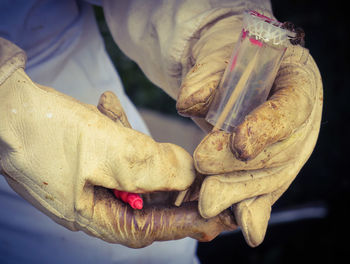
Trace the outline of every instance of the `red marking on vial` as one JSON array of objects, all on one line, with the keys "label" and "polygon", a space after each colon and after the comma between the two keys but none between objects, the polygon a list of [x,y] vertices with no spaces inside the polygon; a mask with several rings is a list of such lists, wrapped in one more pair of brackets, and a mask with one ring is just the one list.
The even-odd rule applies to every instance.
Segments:
[{"label": "red marking on vial", "polygon": [[242,39],[245,39],[248,33],[248,31],[243,29],[242,32]]},{"label": "red marking on vial", "polygon": [[234,71],[233,70],[235,67],[237,60],[238,54],[236,54],[233,59],[232,62],[231,66],[230,67],[230,71]]},{"label": "red marking on vial", "polygon": [[116,197],[127,203],[134,209],[142,209],[143,207],[143,201],[140,195],[139,194],[122,191],[121,191],[114,189],[113,192]]},{"label": "red marking on vial", "polygon": [[254,39],[255,38],[251,38],[249,39],[252,44],[260,47],[264,44],[258,40]]},{"label": "red marking on vial", "polygon": [[264,22],[275,25],[276,26],[282,26],[282,23],[276,20],[266,16],[254,10],[251,10],[249,13],[250,15],[255,16],[263,20],[264,20]]},{"label": "red marking on vial", "polygon": [[275,21],[275,20],[268,17],[264,15],[263,15],[260,13],[254,10],[253,10],[249,12],[251,13],[249,14],[256,16],[260,18],[265,19],[265,22],[270,22]]}]

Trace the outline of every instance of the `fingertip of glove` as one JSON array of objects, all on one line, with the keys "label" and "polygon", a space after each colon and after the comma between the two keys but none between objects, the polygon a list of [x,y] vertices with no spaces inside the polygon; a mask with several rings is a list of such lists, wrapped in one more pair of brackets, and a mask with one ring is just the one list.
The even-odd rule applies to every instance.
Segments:
[{"label": "fingertip of glove", "polygon": [[269,218],[271,210],[271,206],[264,201],[269,198],[267,196],[259,199],[253,198],[248,199],[238,204],[234,207],[234,211],[237,222],[241,228],[245,239],[247,243],[250,247],[256,247],[260,245],[263,241],[266,233]]},{"label": "fingertip of glove", "polygon": [[187,189],[191,185],[194,180],[196,176],[195,169],[192,157],[186,150],[179,146],[172,144],[165,144],[171,148],[176,160],[172,160],[170,155],[167,156],[168,162],[177,169],[177,177],[173,177],[173,182],[172,184],[174,189],[179,190],[183,190]]},{"label": "fingertip of glove", "polygon": [[199,197],[198,208],[200,213],[203,218],[209,218],[213,217],[217,215],[223,211],[231,205],[230,201],[226,198],[225,191],[219,191],[224,188],[224,184],[223,184],[213,176],[205,179],[201,187]]},{"label": "fingertip of glove", "polygon": [[187,101],[191,101],[191,99],[186,100],[184,101],[178,101],[176,105],[177,112],[182,116],[187,117],[205,117],[206,113],[208,110],[208,103],[197,103],[193,105]]},{"label": "fingertip of glove", "polygon": [[176,107],[178,112],[183,116],[200,117],[204,117],[208,111],[210,105],[213,99],[214,93],[220,81],[221,74],[216,72],[211,72],[208,64],[202,64],[200,65],[195,65],[192,69],[186,76],[182,82],[179,95],[178,95]]},{"label": "fingertip of glove", "polygon": [[215,200],[212,194],[212,191],[214,187],[216,190],[216,181],[211,180],[207,178],[203,182],[201,187],[199,196],[198,207],[200,215],[204,218],[210,218],[214,216],[215,216]]},{"label": "fingertip of glove", "polygon": [[176,108],[179,114],[186,117],[205,117],[213,98],[213,93],[218,83],[217,81],[212,81],[202,86],[202,85],[195,89],[195,91],[191,93],[187,91],[187,83],[183,84],[176,104]]},{"label": "fingertip of glove", "polygon": [[235,133],[231,137],[231,143],[230,145],[232,153],[234,154],[236,158],[242,161],[247,161],[252,159],[256,157],[262,150],[266,144],[264,136],[259,133],[260,129],[256,129],[256,127],[246,120],[240,125],[235,129]]},{"label": "fingertip of glove", "polygon": [[219,131],[213,131],[208,134],[201,142],[197,147],[193,154],[196,170],[203,174],[212,174],[223,173],[231,171],[231,166],[234,161],[232,153],[229,146],[230,134],[225,132]]},{"label": "fingertip of glove", "polygon": [[231,151],[238,160],[243,161],[248,161],[252,159],[257,156],[257,155],[253,149],[251,144],[248,140],[243,142],[238,142],[234,140],[232,140],[230,145],[230,149]]}]

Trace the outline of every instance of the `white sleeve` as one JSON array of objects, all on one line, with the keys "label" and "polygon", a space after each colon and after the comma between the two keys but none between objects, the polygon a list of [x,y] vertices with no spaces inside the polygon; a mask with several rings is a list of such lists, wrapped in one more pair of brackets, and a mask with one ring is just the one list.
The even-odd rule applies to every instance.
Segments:
[{"label": "white sleeve", "polygon": [[271,6],[269,0],[252,0],[248,1],[240,0],[237,1],[229,0],[121,0],[117,1],[111,0],[103,0],[103,7],[107,23],[115,41],[122,51],[129,57],[137,63],[149,79],[168,93],[171,97],[176,98],[182,77],[186,72],[191,61],[190,54],[191,48],[198,38],[201,31],[211,24],[220,19],[229,16],[240,15],[244,9],[251,8],[263,9],[271,12]]}]

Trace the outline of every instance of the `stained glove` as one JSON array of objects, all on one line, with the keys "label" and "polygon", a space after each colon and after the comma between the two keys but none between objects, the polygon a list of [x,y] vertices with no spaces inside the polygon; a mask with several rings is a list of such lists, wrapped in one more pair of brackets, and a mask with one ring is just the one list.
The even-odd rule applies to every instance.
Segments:
[{"label": "stained glove", "polygon": [[101,97],[99,108],[107,117],[99,112],[96,107],[84,104],[51,88],[33,83],[24,71],[25,53],[10,42],[0,38],[0,171],[14,190],[36,207],[58,223],[72,230],[80,230],[111,243],[119,243],[132,247],[143,247],[157,240],[177,239],[188,236],[201,240],[210,240],[224,229],[231,229],[235,227],[230,215],[226,212],[209,221],[202,219],[196,211],[196,204],[188,204],[180,209],[169,207],[160,208],[148,207],[140,211],[135,211],[115,198],[109,189],[116,189],[131,192],[141,193],[157,191],[185,190],[195,178],[192,157],[181,148],[171,144],[159,144],[146,135],[124,126],[128,124],[119,104],[114,96],[107,93]]},{"label": "stained glove", "polygon": [[[251,112],[232,134],[219,131],[209,133],[198,146],[194,153],[195,167],[200,173],[211,176],[206,177],[201,187],[199,195],[199,210],[201,215],[206,218],[211,218],[232,205],[232,210],[248,244],[252,246],[257,246],[263,241],[270,216],[271,207],[289,186],[309,157],[314,148],[319,131],[322,108],[322,83],[318,69],[308,50],[299,46],[292,46],[287,50],[274,83],[268,100]],[[192,117],[204,128],[210,131],[211,127],[204,119],[231,54],[241,29],[241,16],[228,16],[209,25],[201,32],[196,43],[192,46],[191,55],[193,66],[183,79],[177,103],[177,108],[180,114]]]}]

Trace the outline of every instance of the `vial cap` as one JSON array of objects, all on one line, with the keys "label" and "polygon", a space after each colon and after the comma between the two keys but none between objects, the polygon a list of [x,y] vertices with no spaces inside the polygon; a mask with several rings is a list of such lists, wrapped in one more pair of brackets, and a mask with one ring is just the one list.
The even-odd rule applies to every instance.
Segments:
[{"label": "vial cap", "polygon": [[290,40],[296,37],[296,33],[287,29],[283,28],[283,23],[276,20],[268,17],[254,10],[249,10],[244,12],[243,20],[243,24],[244,30],[248,32],[250,36],[254,36],[258,40],[275,45],[289,46],[291,44]]}]

